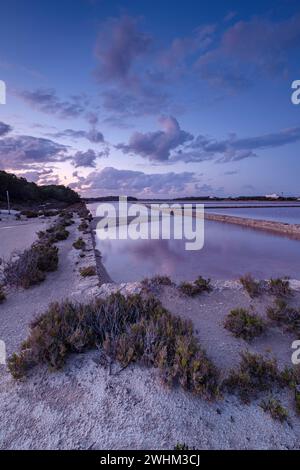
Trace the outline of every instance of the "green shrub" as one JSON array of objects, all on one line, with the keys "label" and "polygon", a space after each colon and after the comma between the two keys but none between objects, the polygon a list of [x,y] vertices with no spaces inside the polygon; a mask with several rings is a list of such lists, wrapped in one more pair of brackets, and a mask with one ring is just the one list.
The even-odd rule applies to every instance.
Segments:
[{"label": "green shrub", "polygon": [[232,332],[236,337],[240,337],[247,341],[250,341],[254,338],[260,335],[264,332],[265,328],[265,324],[263,320],[258,316],[254,314],[250,314],[247,310],[242,308],[232,310],[227,316],[224,323],[225,328]]},{"label": "green shrub", "polygon": [[295,399],[296,411],[300,416],[300,389],[299,385],[295,387]]},{"label": "green shrub", "polygon": [[256,281],[251,275],[252,274],[246,274],[240,278],[240,281],[245,290],[246,290],[251,298],[258,297],[261,293],[261,289],[260,282]]},{"label": "green shrub", "polygon": [[289,297],[292,295],[292,291],[290,287],[290,284],[288,279],[283,279],[277,278],[275,279],[270,279],[269,281],[268,290],[269,288],[269,293],[275,296],[280,298]]},{"label": "green shrub", "polygon": [[282,405],[280,401],[274,398],[268,398],[267,400],[263,400],[260,405],[264,411],[269,413],[274,420],[280,420],[278,421],[283,422],[288,419],[289,415],[287,411]]},{"label": "green shrub", "polygon": [[200,276],[192,283],[184,282],[180,284],[179,289],[182,293],[188,296],[192,297],[200,294],[204,292],[209,292],[212,290],[211,283],[210,279],[205,279],[201,276]]},{"label": "green shrub", "polygon": [[224,380],[223,385],[226,390],[237,393],[243,402],[248,402],[252,399],[257,398],[259,392],[270,391],[275,387],[273,386],[283,387],[287,385],[283,383],[280,371],[278,369],[276,359],[267,359],[258,354],[252,354],[246,351],[240,354],[242,359],[238,369],[231,371],[227,379]]},{"label": "green shrub", "polygon": [[268,317],[273,321],[280,326],[284,326],[287,330],[291,332],[300,333],[300,309],[288,306],[287,302],[281,298],[277,298],[274,303],[273,307],[268,307],[267,312]]},{"label": "green shrub", "polygon": [[134,362],[159,369],[162,379],[170,385],[179,383],[184,389],[209,399],[215,397],[218,392],[218,373],[214,365],[209,361],[194,335],[192,323],[170,314],[154,297],[143,298],[140,294],[125,297],[119,294],[114,294],[105,299],[98,299],[87,305],[76,304],[68,301],[52,304],[47,311],[32,323],[29,338],[23,344],[19,353],[12,356],[8,363],[12,375],[17,378],[25,375],[30,368],[39,363],[45,363],[54,369],[62,368],[69,353],[80,353],[96,347],[102,348],[111,359],[119,361],[123,367]]},{"label": "green shrub", "polygon": [[81,275],[81,276],[85,277],[94,276],[97,274],[95,266],[86,266],[88,267],[84,267],[79,270]]},{"label": "green shrub", "polygon": [[86,244],[84,240],[83,241],[82,237],[79,237],[73,244],[73,246],[74,248],[80,250],[78,249],[84,250],[86,246]]}]

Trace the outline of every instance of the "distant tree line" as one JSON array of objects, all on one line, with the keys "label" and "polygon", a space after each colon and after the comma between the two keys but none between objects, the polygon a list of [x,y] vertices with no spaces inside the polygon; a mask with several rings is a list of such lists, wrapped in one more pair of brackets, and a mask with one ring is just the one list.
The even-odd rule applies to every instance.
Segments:
[{"label": "distant tree line", "polygon": [[80,198],[78,194],[70,188],[63,185],[51,185],[39,186],[35,183],[29,182],[24,178],[8,173],[4,171],[0,171],[0,201],[6,201],[6,192],[8,189],[11,201],[18,201],[16,202],[26,201],[41,202],[49,200],[54,200],[72,203],[78,202]]}]

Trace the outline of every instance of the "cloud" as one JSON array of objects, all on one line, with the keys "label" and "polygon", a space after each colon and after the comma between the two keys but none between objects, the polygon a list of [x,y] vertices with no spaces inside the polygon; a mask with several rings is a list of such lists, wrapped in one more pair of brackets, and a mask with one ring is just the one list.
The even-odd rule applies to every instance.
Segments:
[{"label": "cloud", "polygon": [[2,168],[17,169],[25,168],[29,165],[35,163],[58,162],[67,160],[69,158],[66,154],[67,150],[66,146],[57,143],[49,139],[40,138],[24,135],[26,136],[21,136],[5,137],[0,140],[0,165]]},{"label": "cloud", "polygon": [[172,162],[180,161],[191,162],[197,162],[215,159],[217,163],[224,163],[243,160],[248,158],[257,157],[255,151],[262,150],[269,148],[275,148],[300,141],[300,127],[295,127],[281,130],[277,132],[246,138],[237,138],[235,134],[231,134],[228,139],[218,140],[202,135],[197,136],[194,140],[183,148],[175,152],[171,159]]},{"label": "cloud", "polygon": [[200,56],[196,64],[196,68],[199,72],[201,77],[214,85],[230,87],[232,89],[249,86],[252,80],[257,79],[258,75],[265,75],[269,77],[282,76],[286,73],[288,61],[288,54],[294,50],[299,50],[300,44],[300,15],[298,14],[287,19],[279,21],[256,17],[248,21],[239,21],[227,29],[222,36],[218,45]]},{"label": "cloud", "polygon": [[12,127],[9,125],[5,123],[0,121],[0,137],[1,137],[7,134],[12,131]]},{"label": "cloud", "polygon": [[26,178],[26,180],[30,182],[34,182],[40,184],[45,184],[45,181],[47,181],[51,178],[52,179],[53,177],[56,178],[53,174],[53,169],[51,168],[41,168],[37,169],[34,169],[26,171],[19,172],[16,174],[20,177],[22,177]]},{"label": "cloud", "polygon": [[163,130],[147,133],[135,132],[131,137],[128,145],[124,144],[120,144],[116,147],[120,149],[125,153],[129,153],[141,156],[150,160],[153,161],[163,162],[169,159],[172,150],[176,149],[187,142],[193,139],[193,136],[189,133],[181,129],[177,121],[174,117],[167,117],[165,116],[160,118],[160,123]]},{"label": "cloud", "polygon": [[47,134],[50,136],[54,138],[64,138],[79,139],[83,138],[88,140],[89,142],[94,143],[103,143],[104,141],[104,137],[102,133],[94,128],[88,131],[82,130],[80,130],[66,129],[55,133]]},{"label": "cloud", "polygon": [[160,64],[166,68],[183,66],[187,59],[191,58],[195,53],[200,53],[200,51],[206,50],[211,43],[213,39],[216,26],[211,24],[211,25],[200,26],[193,31],[191,35],[183,37],[179,37],[174,39],[169,47],[160,54],[159,59]]},{"label": "cloud", "polygon": [[15,94],[27,103],[34,108],[46,113],[56,115],[61,118],[73,118],[78,117],[85,113],[89,102],[85,95],[74,95],[68,100],[61,100],[56,94],[55,89],[39,89],[32,91],[19,91]]},{"label": "cloud", "polygon": [[177,173],[171,172],[163,174],[147,174],[141,171],[121,170],[111,167],[105,167],[104,169],[92,172],[85,178],[80,177],[78,182],[73,184],[73,187],[86,193],[93,194],[122,194],[146,196],[157,195],[175,195],[189,190],[190,185],[194,186],[197,182],[197,178],[195,174],[191,172],[187,172]]},{"label": "cloud", "polygon": [[73,157],[72,160],[74,161],[72,162],[75,167],[75,168],[80,167],[90,167],[95,168],[96,166],[96,159],[104,157],[108,157],[109,153],[109,149],[107,147],[106,149],[100,152],[95,152],[94,150],[90,149],[86,151],[77,151]]},{"label": "cloud", "polygon": [[111,18],[103,23],[97,39],[95,54],[99,62],[96,72],[96,77],[101,81],[109,81],[113,80],[127,82],[134,79],[133,70],[135,64],[138,58],[144,55],[149,49],[151,41],[150,37],[138,29],[139,19],[128,16],[123,16],[119,18]]}]

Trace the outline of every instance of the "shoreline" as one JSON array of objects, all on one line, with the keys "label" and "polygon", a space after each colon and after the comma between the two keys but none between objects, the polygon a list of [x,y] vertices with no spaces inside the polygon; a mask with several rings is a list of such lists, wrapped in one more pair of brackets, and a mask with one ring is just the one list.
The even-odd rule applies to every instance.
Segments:
[{"label": "shoreline", "polygon": [[213,214],[209,214],[205,211],[204,218],[207,220],[238,225],[246,227],[273,233],[276,234],[287,236],[293,239],[300,240],[300,224],[291,224],[280,222],[271,221],[260,219],[255,219],[233,216],[229,215]]}]

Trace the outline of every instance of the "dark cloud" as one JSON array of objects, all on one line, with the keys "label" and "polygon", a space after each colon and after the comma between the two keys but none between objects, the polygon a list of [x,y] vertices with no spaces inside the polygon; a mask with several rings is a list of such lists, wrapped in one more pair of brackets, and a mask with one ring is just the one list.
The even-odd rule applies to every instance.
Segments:
[{"label": "dark cloud", "polygon": [[12,131],[12,127],[9,125],[5,123],[0,121],[0,137],[5,135]]},{"label": "dark cloud", "polygon": [[291,144],[300,140],[300,127],[281,130],[277,132],[248,138],[237,138],[235,134],[230,135],[228,139],[222,140],[217,140],[201,135],[200,135],[182,149],[176,151],[171,160],[174,162],[179,161],[192,162],[196,162],[215,159],[219,163],[225,163],[235,161],[239,161],[247,158],[256,157],[255,151],[279,147],[287,144]]},{"label": "dark cloud", "polygon": [[17,95],[30,105],[35,108],[43,112],[56,115],[61,118],[72,118],[82,116],[86,111],[89,103],[87,97],[84,95],[74,95],[68,100],[61,100],[56,94],[55,89],[38,89],[33,91],[27,91],[25,90],[17,92]]},{"label": "dark cloud", "polygon": [[107,147],[106,149],[100,152],[95,152],[94,150],[90,149],[86,151],[77,151],[73,157],[72,158],[72,162],[75,167],[90,167],[95,168],[96,166],[96,160],[99,158],[108,157],[109,153],[109,149]]},{"label": "dark cloud", "polygon": [[33,163],[41,163],[65,161],[69,158],[66,154],[67,150],[66,146],[57,143],[49,139],[40,138],[29,136],[14,136],[12,137],[5,137],[0,140],[0,164],[2,168],[9,168],[11,169],[24,168]]},{"label": "dark cloud", "polygon": [[197,182],[197,179],[194,173],[190,172],[175,173],[171,172],[163,174],[147,174],[141,171],[121,170],[111,167],[106,167],[104,169],[90,173],[86,178],[79,178],[77,182],[73,184],[73,187],[86,193],[92,194],[93,192],[97,194],[138,194],[142,196],[146,196],[166,194],[177,194],[188,190],[191,185],[194,187]]},{"label": "dark cloud", "polygon": [[18,176],[26,178],[27,181],[36,183],[41,184],[46,180],[48,181],[49,178],[53,178],[53,169],[51,168],[38,168],[34,169],[20,172],[18,172]]},{"label": "dark cloud", "polygon": [[69,138],[77,140],[78,139],[87,139],[89,142],[94,143],[102,143],[104,142],[104,138],[103,134],[99,131],[95,129],[92,129],[88,131],[82,130],[65,129],[65,130],[54,133],[48,134],[50,136],[54,138]]},{"label": "dark cloud", "polygon": [[99,62],[96,72],[96,77],[102,81],[113,80],[127,82],[135,79],[133,70],[137,59],[148,51],[150,44],[151,38],[138,29],[139,19],[128,16],[123,16],[119,18],[112,18],[103,23],[99,33],[95,50],[96,57]]},{"label": "dark cloud", "polygon": [[145,133],[135,132],[131,137],[128,145],[124,144],[120,144],[116,147],[120,149],[125,153],[129,153],[141,156],[150,160],[163,162],[168,160],[171,156],[171,152],[194,138],[190,133],[189,133],[181,129],[177,121],[174,117],[165,117],[159,118],[162,130],[158,131]]}]

